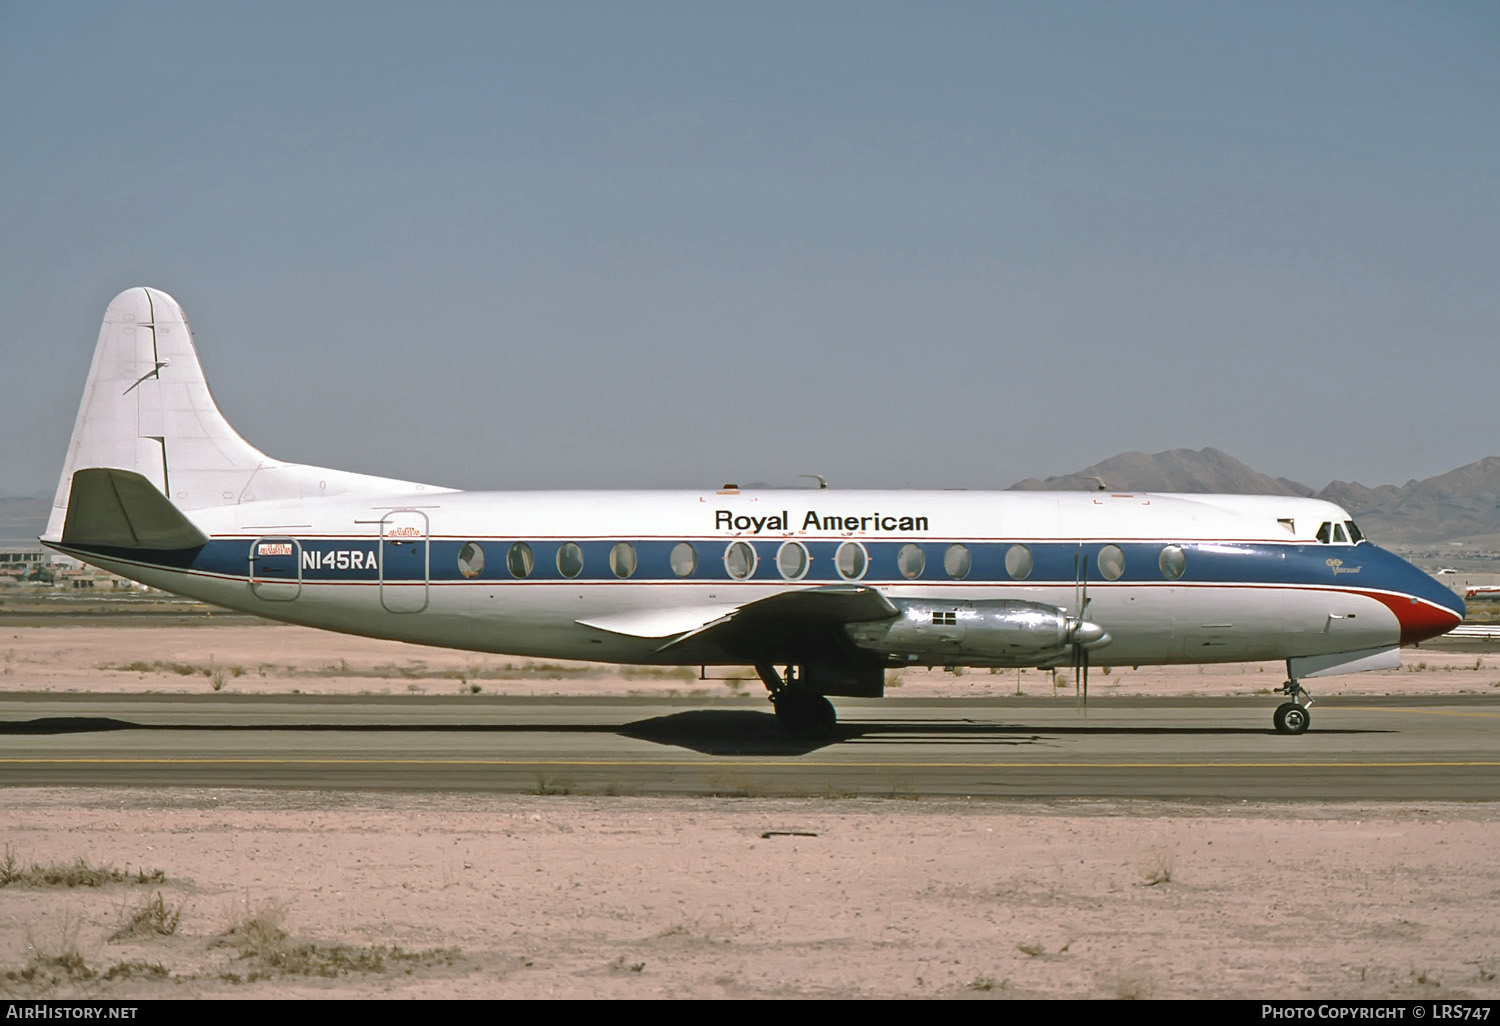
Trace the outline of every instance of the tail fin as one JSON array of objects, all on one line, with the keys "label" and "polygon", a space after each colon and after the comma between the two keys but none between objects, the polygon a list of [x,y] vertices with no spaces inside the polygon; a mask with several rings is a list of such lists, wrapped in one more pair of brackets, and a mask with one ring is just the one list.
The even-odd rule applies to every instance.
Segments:
[{"label": "tail fin", "polygon": [[185,314],[176,301],[162,291],[134,287],[114,298],[106,312],[44,540],[61,539],[77,471],[95,468],[121,469],[140,475],[183,511],[263,500],[348,494],[393,495],[416,491],[443,492],[447,489],[275,461],[249,444],[229,425],[215,404],[203,374]]}]

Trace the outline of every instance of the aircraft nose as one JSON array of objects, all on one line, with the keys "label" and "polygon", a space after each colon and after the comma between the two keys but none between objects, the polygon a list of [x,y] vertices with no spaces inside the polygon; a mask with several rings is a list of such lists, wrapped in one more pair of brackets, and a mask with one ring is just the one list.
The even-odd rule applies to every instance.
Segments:
[{"label": "aircraft nose", "polygon": [[1406,602],[1396,604],[1393,608],[1401,627],[1400,645],[1410,645],[1442,635],[1456,627],[1462,622],[1466,609],[1462,599],[1450,594],[1449,601],[1433,602],[1414,595],[1408,596]]}]

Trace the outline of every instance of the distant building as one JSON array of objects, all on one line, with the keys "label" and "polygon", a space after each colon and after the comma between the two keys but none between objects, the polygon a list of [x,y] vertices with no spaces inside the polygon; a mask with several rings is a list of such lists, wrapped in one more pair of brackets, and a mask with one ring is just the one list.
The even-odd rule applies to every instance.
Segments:
[{"label": "distant building", "polygon": [[80,589],[104,588],[115,590],[148,590],[134,582],[60,554],[39,548],[29,549],[14,548],[0,551],[0,579],[27,580],[39,581],[59,588]]},{"label": "distant building", "polygon": [[50,563],[49,553],[41,549],[14,550],[0,551],[0,575],[15,577],[26,577],[31,575],[39,568]]}]

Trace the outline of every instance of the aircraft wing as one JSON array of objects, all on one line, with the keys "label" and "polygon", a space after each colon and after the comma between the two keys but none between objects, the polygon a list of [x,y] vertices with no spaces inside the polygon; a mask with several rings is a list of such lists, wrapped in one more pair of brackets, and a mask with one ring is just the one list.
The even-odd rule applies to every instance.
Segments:
[{"label": "aircraft wing", "polygon": [[664,639],[657,652],[662,652],[692,640],[709,640],[710,633],[742,638],[748,635],[775,636],[787,633],[836,629],[845,624],[884,619],[898,615],[898,609],[877,590],[858,584],[835,584],[784,592],[737,606],[719,605],[645,611],[576,621],[581,624],[635,637]]},{"label": "aircraft wing", "polygon": [[781,593],[740,606],[733,615],[740,620],[795,620],[828,624],[840,624],[884,619],[899,615],[899,609],[879,592],[871,587],[851,583],[826,585]]}]

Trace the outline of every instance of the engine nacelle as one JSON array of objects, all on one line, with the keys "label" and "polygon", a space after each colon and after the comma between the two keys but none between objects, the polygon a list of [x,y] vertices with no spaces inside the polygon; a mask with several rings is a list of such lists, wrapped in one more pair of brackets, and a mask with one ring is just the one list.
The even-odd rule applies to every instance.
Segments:
[{"label": "engine nacelle", "polygon": [[995,665],[1032,666],[1062,654],[1075,641],[1091,648],[1107,643],[1108,635],[1098,626],[1069,617],[1063,609],[1045,604],[1007,600],[960,601],[956,600],[892,599],[901,615],[885,620],[847,624],[845,630],[858,647],[878,653],[895,663],[959,664],[971,661]]}]

